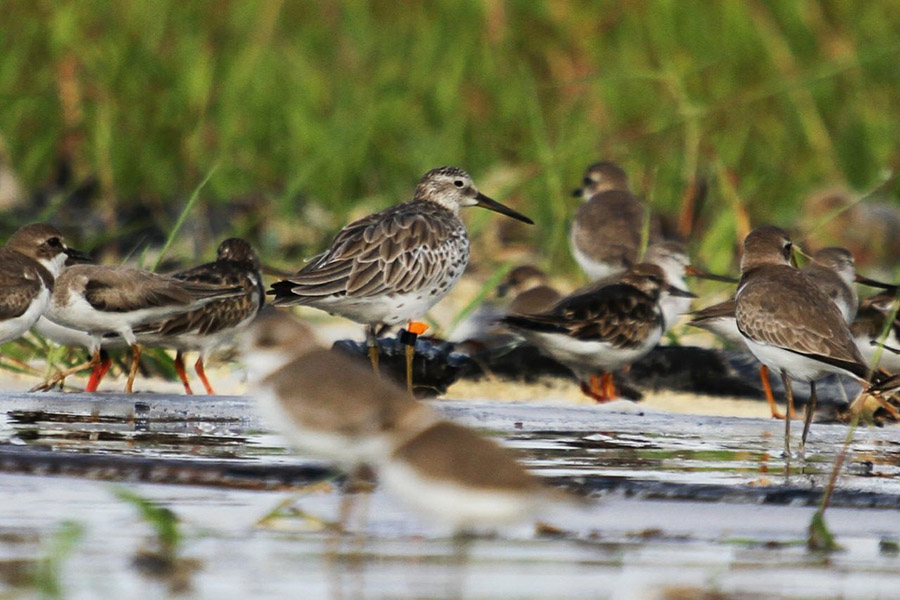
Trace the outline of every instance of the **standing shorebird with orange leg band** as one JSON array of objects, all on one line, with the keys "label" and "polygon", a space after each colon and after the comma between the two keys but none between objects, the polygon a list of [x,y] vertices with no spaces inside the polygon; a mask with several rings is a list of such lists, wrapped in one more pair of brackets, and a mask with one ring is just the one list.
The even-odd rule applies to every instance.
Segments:
[{"label": "standing shorebird with orange leg band", "polygon": [[461,207],[480,206],[531,224],[530,219],[482,194],[465,171],[455,167],[441,167],[427,172],[418,183],[413,199],[351,223],[341,230],[326,251],[293,276],[274,284],[268,293],[275,296],[272,304],[276,306],[308,305],[367,325],[367,344],[373,368],[378,371],[377,326],[407,324],[407,331],[401,338],[406,347],[407,371],[407,389],[412,393],[412,364],[416,337],[427,329],[426,324],[415,322],[451,290],[467,266],[469,257],[469,242],[465,226],[459,215]]}]

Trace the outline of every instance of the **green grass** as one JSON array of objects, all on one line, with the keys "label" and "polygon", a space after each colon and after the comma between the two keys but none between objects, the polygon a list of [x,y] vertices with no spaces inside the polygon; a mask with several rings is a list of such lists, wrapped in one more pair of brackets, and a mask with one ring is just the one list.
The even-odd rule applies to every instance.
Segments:
[{"label": "green grass", "polygon": [[[548,266],[572,271],[565,240],[566,221],[574,206],[568,195],[589,163],[604,157],[619,160],[661,212],[676,213],[684,188],[696,173],[712,178],[705,216],[710,240],[695,244],[702,260],[719,264],[722,246],[734,243],[736,197],[746,204],[753,222],[793,223],[803,197],[824,185],[839,183],[866,190],[900,163],[900,113],[895,109],[900,85],[900,3],[663,0],[624,2],[489,0],[406,2],[399,11],[395,2],[273,2],[255,1],[122,3],[99,0],[55,4],[12,0],[3,6],[8,26],[0,36],[0,142],[27,189],[43,186],[60,157],[70,160],[78,179],[95,176],[107,211],[141,203],[154,210],[164,231],[171,231],[181,206],[215,164],[221,166],[201,192],[199,218],[238,199],[252,199],[257,209],[233,223],[235,235],[255,231],[265,255],[287,246],[289,262],[318,247],[350,217],[408,198],[419,176],[434,165],[455,164],[468,169],[485,192],[534,216],[539,225],[525,234],[540,242]],[[886,190],[896,197],[896,180]]]}]

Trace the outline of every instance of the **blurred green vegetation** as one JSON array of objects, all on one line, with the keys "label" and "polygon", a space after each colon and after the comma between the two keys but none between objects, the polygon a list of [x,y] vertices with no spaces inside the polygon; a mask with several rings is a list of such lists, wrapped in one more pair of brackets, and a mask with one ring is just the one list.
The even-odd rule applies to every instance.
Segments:
[{"label": "blurred green vegetation", "polygon": [[[324,243],[347,219],[409,198],[419,176],[432,167],[451,163],[469,170],[483,191],[530,214],[539,224],[532,232],[550,266],[571,269],[564,233],[575,202],[568,196],[588,164],[604,157],[619,160],[658,210],[676,215],[685,189],[697,173],[710,179],[703,217],[706,235],[697,248],[709,267],[727,269],[732,257],[715,251],[733,242],[745,204],[753,222],[793,223],[803,197],[828,184],[844,184],[861,191],[877,184],[885,170],[900,168],[900,2],[641,0],[623,2],[540,0],[438,0],[423,2],[287,2],[252,0],[206,2],[85,0],[77,2],[6,0],[0,43],[0,139],[13,169],[29,191],[48,184],[61,161],[71,166],[74,182],[96,177],[100,206],[108,218],[128,206],[145,205],[169,231],[189,194],[215,165],[220,166],[201,196],[207,214],[249,199],[254,209],[231,218],[234,235],[255,230],[264,250],[287,245],[298,255]],[[501,217],[469,215],[476,227]]]}]

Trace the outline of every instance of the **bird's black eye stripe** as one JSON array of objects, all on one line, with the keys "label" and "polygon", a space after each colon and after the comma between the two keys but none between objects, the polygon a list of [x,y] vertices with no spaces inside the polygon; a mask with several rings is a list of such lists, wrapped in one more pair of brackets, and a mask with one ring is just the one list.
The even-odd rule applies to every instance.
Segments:
[{"label": "bird's black eye stripe", "polygon": [[461,180],[456,180],[453,182],[456,187],[460,188],[464,187],[464,182]]}]

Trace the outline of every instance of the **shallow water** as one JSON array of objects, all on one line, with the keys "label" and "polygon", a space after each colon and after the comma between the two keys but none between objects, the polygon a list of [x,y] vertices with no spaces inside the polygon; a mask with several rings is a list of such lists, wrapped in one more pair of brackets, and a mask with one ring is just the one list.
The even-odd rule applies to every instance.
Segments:
[{"label": "shallow water", "polygon": [[[516,451],[530,469],[591,497],[586,508],[559,507],[542,518],[560,530],[539,534],[528,524],[461,545],[444,530],[407,512],[402,505],[377,490],[371,497],[364,525],[359,502],[352,535],[339,537],[320,526],[337,515],[339,485],[330,469],[284,452],[279,438],[263,429],[247,399],[143,395],[133,397],[17,394],[0,398],[6,419],[0,431],[0,486],[7,499],[0,507],[0,594],[22,594],[21,563],[44,556],[63,521],[81,523],[84,535],[63,565],[60,580],[65,598],[127,597],[258,598],[300,597],[347,598],[588,598],[697,597],[703,592],[728,597],[892,597],[900,585],[900,560],[890,543],[900,538],[899,443],[894,429],[860,428],[827,521],[845,550],[828,557],[808,553],[802,543],[814,506],[847,427],[814,423],[805,459],[794,457],[788,475],[781,455],[783,423],[766,420],[687,416],[645,411],[628,403],[605,408],[483,403],[435,402],[449,417],[494,435]],[[136,553],[152,546],[152,531],[133,507],[114,496],[115,486],[124,486],[175,511],[185,535],[179,554],[188,561],[178,578],[156,579],[141,574],[133,563]],[[295,506],[312,517],[292,516],[256,523],[291,492],[299,494]]]}]

